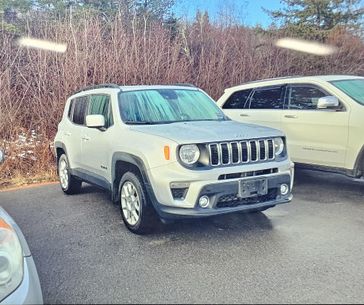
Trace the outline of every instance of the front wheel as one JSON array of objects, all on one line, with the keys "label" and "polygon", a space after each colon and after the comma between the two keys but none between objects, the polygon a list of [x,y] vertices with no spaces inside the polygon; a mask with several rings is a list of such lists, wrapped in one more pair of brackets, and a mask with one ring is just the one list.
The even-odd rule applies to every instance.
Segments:
[{"label": "front wheel", "polygon": [[131,172],[127,172],[122,176],[119,186],[120,205],[122,217],[125,224],[130,231],[137,234],[145,234],[151,231],[157,223],[158,219],[153,207],[149,201],[142,181],[138,176]]},{"label": "front wheel", "polygon": [[62,189],[64,193],[69,194],[74,194],[79,192],[81,188],[82,182],[82,181],[75,177],[71,175],[70,170],[68,159],[66,155],[62,154],[58,161],[58,172],[60,184]]}]

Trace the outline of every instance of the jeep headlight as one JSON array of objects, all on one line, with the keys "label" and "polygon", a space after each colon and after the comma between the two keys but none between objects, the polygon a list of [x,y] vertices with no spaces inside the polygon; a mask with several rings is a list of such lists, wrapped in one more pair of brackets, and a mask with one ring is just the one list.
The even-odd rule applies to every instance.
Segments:
[{"label": "jeep headlight", "polygon": [[0,301],[7,297],[9,295],[18,287],[22,280],[23,276],[23,257],[22,248],[17,235],[15,231],[1,216],[1,210],[0,213]]},{"label": "jeep headlight", "polygon": [[276,157],[278,157],[282,155],[284,151],[285,147],[285,145],[283,139],[280,137],[276,138],[274,138],[274,142],[275,152]]},{"label": "jeep headlight", "polygon": [[193,144],[190,144],[186,145],[182,145],[179,150],[179,156],[181,161],[186,165],[192,165],[197,162],[200,156],[200,151],[197,145]]}]

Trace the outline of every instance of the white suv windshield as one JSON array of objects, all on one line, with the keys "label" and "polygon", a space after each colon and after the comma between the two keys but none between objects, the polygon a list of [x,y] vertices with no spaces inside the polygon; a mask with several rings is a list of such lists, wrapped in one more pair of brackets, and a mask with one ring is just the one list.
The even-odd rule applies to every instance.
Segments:
[{"label": "white suv windshield", "polygon": [[353,99],[359,103],[363,105],[364,105],[364,79],[351,79],[349,80],[344,80],[332,81],[331,83],[336,87],[348,95]]},{"label": "white suv windshield", "polygon": [[160,124],[187,121],[210,121],[227,120],[223,113],[207,95],[202,92],[197,90],[179,89],[167,89],[153,89],[122,92],[119,95],[119,107],[121,116],[124,122],[128,124]]}]

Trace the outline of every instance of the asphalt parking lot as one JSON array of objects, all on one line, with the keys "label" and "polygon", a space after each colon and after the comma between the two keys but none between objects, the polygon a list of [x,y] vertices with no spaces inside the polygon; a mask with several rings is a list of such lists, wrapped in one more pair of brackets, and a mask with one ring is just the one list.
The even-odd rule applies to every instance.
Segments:
[{"label": "asphalt parking lot", "polygon": [[232,303],[236,302],[253,303],[318,303],[362,303],[364,299],[363,283],[364,279],[364,183],[351,181],[343,176],[307,171],[297,171],[293,203],[273,208],[263,213],[229,215],[201,220],[185,221],[159,227],[154,234],[146,236],[137,236],[127,231],[122,222],[118,207],[112,204],[107,194],[85,184],[81,195],[64,196],[57,184],[0,193],[0,203],[18,223],[26,237],[37,266],[46,303],[145,303],[149,302],[168,303]]}]

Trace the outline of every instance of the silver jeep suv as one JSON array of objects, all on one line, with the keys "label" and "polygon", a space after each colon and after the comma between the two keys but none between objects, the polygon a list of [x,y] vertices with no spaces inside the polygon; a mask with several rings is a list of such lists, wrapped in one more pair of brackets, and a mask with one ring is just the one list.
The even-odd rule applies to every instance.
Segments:
[{"label": "silver jeep suv", "polygon": [[67,101],[55,140],[55,146],[60,183],[63,191],[67,194],[73,194],[79,191],[83,181],[96,185],[110,191],[112,200],[120,205],[122,217],[127,227],[135,233],[145,233],[151,229],[155,219],[167,220],[182,217],[202,217],[241,211],[261,211],[279,204],[290,202],[294,171],[293,164],[288,157],[284,135],[275,129],[235,122],[229,119],[201,89],[188,85],[160,86],[122,86],[107,84],[84,89],[71,96]]}]

